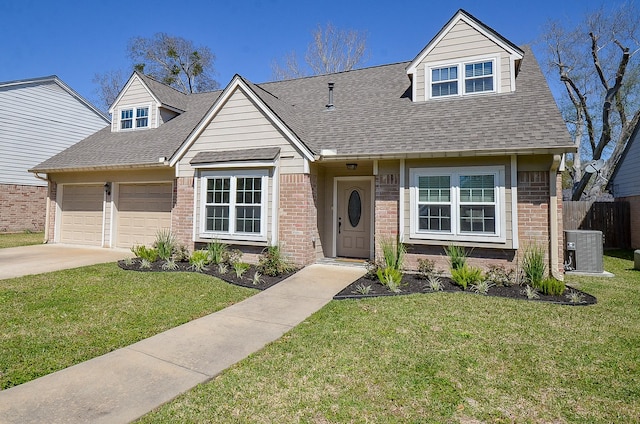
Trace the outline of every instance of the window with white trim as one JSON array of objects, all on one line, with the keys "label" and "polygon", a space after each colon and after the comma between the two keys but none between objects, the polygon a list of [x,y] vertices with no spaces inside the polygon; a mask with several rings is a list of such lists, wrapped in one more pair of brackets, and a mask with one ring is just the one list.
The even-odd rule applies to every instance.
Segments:
[{"label": "window with white trim", "polygon": [[427,65],[426,70],[428,78],[427,91],[428,98],[436,98],[490,92],[496,92],[497,77],[496,58],[483,58],[479,60],[470,60],[457,63],[447,63]]},{"label": "window with white trim", "polygon": [[467,240],[474,241],[504,239],[503,229],[504,209],[504,167],[469,167],[467,168],[415,168],[410,170],[410,199],[411,207],[410,216],[411,236],[417,238],[447,240]]},{"label": "window with white trim", "polygon": [[[149,126],[149,109],[148,105],[143,107],[133,107],[120,110],[120,129],[124,130],[128,129],[141,128],[145,128]],[[133,119],[135,114],[135,120]]]},{"label": "window with white trim", "polygon": [[201,214],[201,237],[235,238],[239,239],[262,240],[266,239],[267,196],[268,174],[266,170],[253,170],[240,172],[228,171],[216,172],[212,171],[203,173],[201,188],[202,203]]}]

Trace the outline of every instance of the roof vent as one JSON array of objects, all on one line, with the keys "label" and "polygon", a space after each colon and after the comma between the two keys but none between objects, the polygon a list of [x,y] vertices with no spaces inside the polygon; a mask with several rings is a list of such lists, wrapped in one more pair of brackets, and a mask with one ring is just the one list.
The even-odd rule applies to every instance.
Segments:
[{"label": "roof vent", "polygon": [[335,108],[333,101],[333,94],[334,84],[333,82],[329,82],[328,84],[329,94],[329,101],[327,105],[326,106],[327,110],[334,110]]}]

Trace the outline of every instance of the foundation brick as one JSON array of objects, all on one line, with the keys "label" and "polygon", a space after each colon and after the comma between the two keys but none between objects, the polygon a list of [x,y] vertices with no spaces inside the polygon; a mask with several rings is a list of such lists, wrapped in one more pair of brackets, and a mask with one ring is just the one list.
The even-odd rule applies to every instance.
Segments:
[{"label": "foundation brick", "polygon": [[0,184],[0,232],[22,232],[26,230],[37,232],[44,230],[45,222],[47,187],[21,185],[7,184]]}]

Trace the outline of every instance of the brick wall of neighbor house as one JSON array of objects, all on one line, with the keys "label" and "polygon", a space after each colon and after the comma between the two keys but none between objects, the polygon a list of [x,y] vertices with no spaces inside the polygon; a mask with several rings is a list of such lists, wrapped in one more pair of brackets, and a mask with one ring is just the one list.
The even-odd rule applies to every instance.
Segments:
[{"label": "brick wall of neighbor house", "polygon": [[629,203],[630,207],[630,225],[631,247],[634,249],[640,249],[640,196],[631,196],[627,197],[617,198],[616,201],[625,201]]},{"label": "brick wall of neighbor house", "polygon": [[43,231],[44,229],[46,210],[46,199],[47,187],[7,184],[2,184],[0,187],[0,232],[21,232],[26,230],[35,231]]},{"label": "brick wall of neighbor house", "polygon": [[179,243],[185,245],[191,252],[194,247],[192,234],[193,228],[194,181],[194,177],[182,177],[176,179],[174,183],[173,201],[173,205],[171,217],[171,230]]},{"label": "brick wall of neighbor house", "polygon": [[398,234],[399,222],[399,174],[395,173],[388,173],[384,174],[380,173],[375,179],[375,240],[375,255],[377,259],[381,256],[381,252],[379,243],[382,238],[396,238]]},{"label": "brick wall of neighbor house", "polygon": [[313,240],[318,240],[317,217],[317,177],[305,174],[284,174],[280,176],[279,225],[279,244],[283,252],[298,266],[304,266],[315,262],[316,254]]}]

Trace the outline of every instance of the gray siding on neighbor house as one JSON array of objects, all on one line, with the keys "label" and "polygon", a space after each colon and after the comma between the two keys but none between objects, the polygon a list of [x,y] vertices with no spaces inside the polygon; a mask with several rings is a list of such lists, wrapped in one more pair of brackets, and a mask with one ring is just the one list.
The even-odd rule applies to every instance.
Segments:
[{"label": "gray siding on neighbor house", "polygon": [[618,168],[613,181],[613,193],[616,198],[625,197],[636,196],[640,195],[640,129],[634,132],[634,139],[628,142],[631,143],[618,164]]},{"label": "gray siding on neighbor house", "polygon": [[50,80],[23,84],[0,85],[0,183],[37,186],[47,186],[46,182],[36,178],[28,170],[38,164],[108,125],[107,121],[85,103],[72,95],[52,79]]}]

